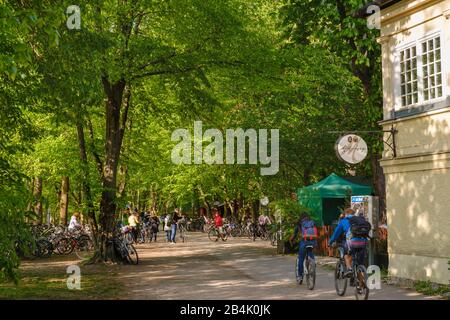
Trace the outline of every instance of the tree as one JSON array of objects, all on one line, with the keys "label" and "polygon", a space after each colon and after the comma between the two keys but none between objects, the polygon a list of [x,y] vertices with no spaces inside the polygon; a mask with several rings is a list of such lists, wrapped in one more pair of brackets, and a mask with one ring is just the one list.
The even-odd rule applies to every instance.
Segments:
[{"label": "tree", "polygon": [[[364,0],[325,0],[291,0],[284,1],[284,5],[280,11],[288,45],[301,45],[320,46],[337,55],[345,66],[359,79],[364,90],[361,99],[361,107],[359,111],[359,117],[364,120],[359,122],[358,127],[348,128],[348,130],[379,130],[378,121],[382,120],[382,109],[381,58],[381,50],[376,41],[379,31],[368,28],[366,20],[357,17],[357,11],[368,2]],[[370,157],[367,167],[371,169],[375,190],[380,199],[381,211],[385,211],[385,188],[383,171],[378,161],[383,145],[380,135],[366,137],[369,141]]]},{"label": "tree", "polygon": [[[193,114],[199,111],[203,102],[215,103],[209,94],[207,74],[219,69],[223,72],[233,71],[250,66],[253,58],[252,51],[261,40],[258,35],[246,30],[251,7],[243,6],[240,1],[206,2],[197,0],[185,1],[136,1],[132,3],[125,1],[102,1],[92,5],[86,2],[81,6],[84,22],[80,31],[60,29],[59,45],[48,49],[39,63],[44,71],[44,83],[47,87],[46,94],[53,103],[53,110],[59,118],[71,121],[77,128],[81,162],[86,171],[84,177],[84,192],[88,193],[91,176],[87,169],[89,160],[94,160],[102,187],[98,217],[91,212],[89,217],[96,236],[97,251],[94,261],[115,259],[112,251],[108,251],[107,243],[113,232],[117,211],[117,175],[120,164],[125,134],[132,125],[129,117],[136,103],[149,103],[154,95],[173,95],[177,100],[193,110],[183,110],[177,105],[176,110],[164,111],[169,113],[174,111]],[[95,143],[96,130],[102,130],[104,149],[101,153],[98,147],[99,143]],[[63,75],[70,72],[71,76],[66,82],[61,81]],[[140,93],[145,100],[136,100]],[[89,146],[85,136],[87,131],[89,136]],[[104,102],[103,111],[99,108]],[[98,122],[102,118],[105,123]]]},{"label": "tree", "polygon": [[59,223],[64,226],[67,225],[67,220],[69,201],[69,177],[66,176],[62,178],[61,186],[60,201],[60,210],[59,215],[60,213],[60,218]]}]

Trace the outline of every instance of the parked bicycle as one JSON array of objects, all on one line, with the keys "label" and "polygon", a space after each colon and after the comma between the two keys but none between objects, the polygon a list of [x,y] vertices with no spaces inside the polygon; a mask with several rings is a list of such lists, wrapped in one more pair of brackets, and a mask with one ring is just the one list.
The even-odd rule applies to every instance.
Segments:
[{"label": "parked bicycle", "polygon": [[89,236],[85,235],[81,235],[77,236],[74,236],[61,238],[58,242],[56,246],[56,250],[61,254],[70,254],[75,251],[76,256],[80,259],[84,260],[92,254],[94,249],[94,245],[92,241]]},{"label": "parked bicycle", "polygon": [[139,259],[138,254],[131,242],[126,239],[121,232],[116,232],[115,236],[108,241],[107,244],[108,246],[112,246],[117,254],[119,254],[123,261],[130,264],[136,265],[139,263]]}]

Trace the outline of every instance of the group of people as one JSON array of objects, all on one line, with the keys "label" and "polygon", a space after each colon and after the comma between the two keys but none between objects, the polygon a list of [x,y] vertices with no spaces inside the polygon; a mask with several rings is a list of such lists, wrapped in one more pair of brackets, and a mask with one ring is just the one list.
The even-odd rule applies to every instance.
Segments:
[{"label": "group of people", "polygon": [[[218,230],[219,237],[224,241],[224,236],[225,232],[224,227],[224,220],[221,215],[217,207],[214,207],[212,210],[214,227]],[[271,219],[266,214],[261,214],[258,218],[257,224],[263,232],[267,231],[267,227],[272,223]],[[250,215],[246,215],[243,219],[244,224],[248,227],[250,225],[254,225],[253,221]],[[209,223],[208,217],[203,216],[205,223]],[[252,229],[255,234],[257,231],[256,227]],[[218,239],[215,240],[218,241]]]},{"label": "group of people", "polygon": [[140,214],[136,208],[132,211],[129,206],[123,216],[123,220],[119,221],[119,226],[122,230],[131,232],[134,241],[136,242],[138,238],[141,228],[145,228],[150,231],[150,241],[157,241],[157,236],[159,229],[160,222],[155,212],[141,212]]},{"label": "group of people", "polygon": [[162,220],[164,225],[163,229],[166,233],[166,240],[168,243],[175,244],[176,242],[176,237],[178,226],[179,224],[184,222],[185,218],[181,213],[180,209],[176,208],[173,212],[162,216],[161,219]]},{"label": "group of people", "polygon": [[[140,232],[143,227],[150,231],[150,241],[156,242],[160,224],[163,223],[163,229],[166,233],[167,242],[172,243],[176,243],[176,237],[178,225],[186,220],[179,208],[176,208],[173,213],[163,215],[159,218],[156,213],[150,211],[146,212],[144,211],[139,213],[138,209],[136,207],[133,211],[128,205],[126,209],[122,214],[122,218],[117,225],[123,232],[130,232],[135,242],[137,241]],[[74,212],[70,220],[68,228],[69,231],[74,231],[82,227],[80,220],[80,213]]]},{"label": "group of people", "polygon": [[[352,268],[353,258],[358,265],[364,263],[365,254],[368,241],[366,236],[354,231],[360,225],[368,224],[364,217],[358,216],[352,208],[347,208],[341,216],[337,226],[327,245],[330,247],[335,244],[343,249],[345,262],[347,270],[344,275],[348,278],[352,273]],[[299,245],[297,281],[301,285],[303,280],[304,268],[303,264],[307,253],[311,259],[315,259],[312,250],[308,251],[305,249],[309,246],[317,247],[317,229],[314,222],[311,218],[308,213],[304,212],[298,222],[290,239],[291,242],[301,234],[301,240]]]}]

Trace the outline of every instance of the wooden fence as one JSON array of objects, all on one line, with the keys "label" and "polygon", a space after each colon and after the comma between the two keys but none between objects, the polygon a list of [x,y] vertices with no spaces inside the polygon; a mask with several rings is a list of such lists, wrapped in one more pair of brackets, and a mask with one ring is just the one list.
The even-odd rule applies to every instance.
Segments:
[{"label": "wooden fence", "polygon": [[[334,231],[335,227],[331,226],[324,226],[322,227],[318,227],[318,246],[315,251],[319,255],[334,257],[337,257],[338,255],[337,249],[328,248],[328,243]],[[388,234],[386,228],[378,228],[378,234],[377,241],[386,241]]]}]

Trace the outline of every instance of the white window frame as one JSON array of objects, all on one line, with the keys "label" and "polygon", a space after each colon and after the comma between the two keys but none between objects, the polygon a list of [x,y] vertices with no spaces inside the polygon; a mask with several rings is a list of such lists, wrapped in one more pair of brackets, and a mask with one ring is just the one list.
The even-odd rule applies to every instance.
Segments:
[{"label": "white window frame", "polygon": [[[441,30],[428,33],[425,36],[401,45],[394,48],[393,88],[395,108],[396,111],[408,109],[439,102],[445,100],[447,96],[447,70],[449,70],[447,66],[447,50],[445,42],[444,34]],[[424,101],[423,78],[422,43],[440,36],[441,64],[442,90],[442,96]],[[417,65],[418,93],[418,103],[405,106],[402,106],[401,83],[400,53],[404,50],[412,47],[416,45]]]}]

